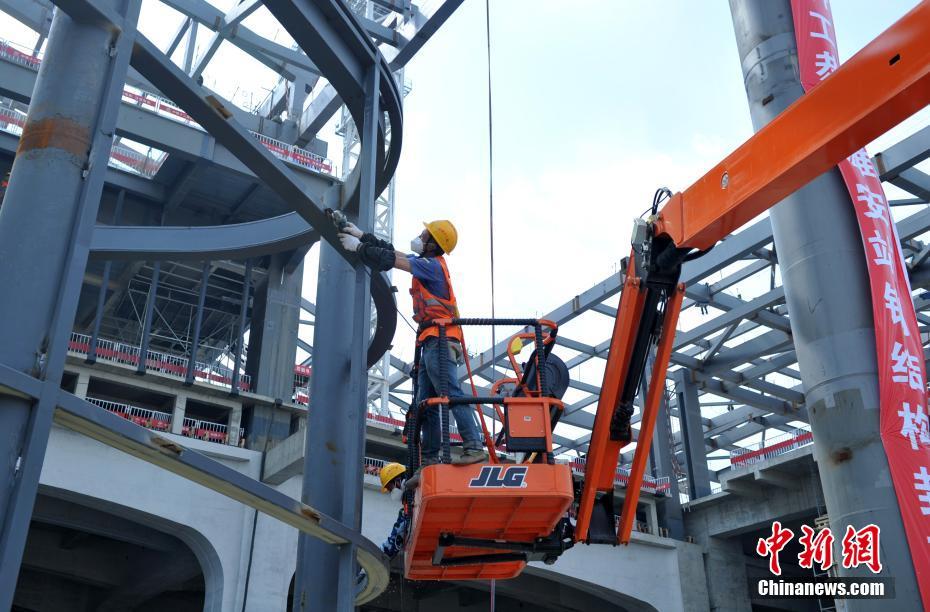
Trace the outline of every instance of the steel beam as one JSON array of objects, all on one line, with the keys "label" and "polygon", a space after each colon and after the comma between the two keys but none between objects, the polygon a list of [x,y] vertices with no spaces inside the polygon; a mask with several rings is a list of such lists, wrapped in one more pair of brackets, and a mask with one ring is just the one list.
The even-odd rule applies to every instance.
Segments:
[{"label": "steel beam", "polygon": [[87,256],[87,246],[98,209],[122,85],[124,81],[139,8],[137,0],[113,9],[122,27],[120,31],[76,22],[63,12],[55,12],[46,57],[39,74],[0,217],[0,243],[17,256],[0,259],[0,286],[17,287],[18,300],[0,300],[0,365],[19,374],[25,372],[41,381],[32,398],[0,393],[0,428],[4,433],[0,448],[1,470],[5,477],[0,483],[0,609],[10,609],[12,601],[59,388]]},{"label": "steel beam", "polygon": [[149,347],[152,322],[155,311],[155,302],[157,295],[161,263],[160,261],[155,261],[152,270],[152,276],[150,282],[146,300],[142,323],[142,331],[138,363],[136,373],[142,375],[146,374],[147,359],[147,355]]},{"label": "steel beam", "polygon": [[732,309],[722,316],[716,317],[685,332],[681,332],[676,335],[674,347],[677,349],[692,344],[697,340],[705,338],[709,335],[744,319],[751,318],[759,311],[781,302],[784,298],[784,292],[782,288],[778,287],[748,302],[737,308]]},{"label": "steel beam", "polygon": [[244,336],[246,329],[246,316],[248,311],[251,292],[252,276],[252,259],[246,260],[242,291],[239,316],[235,341],[231,387],[231,395],[239,395],[240,389],[239,390],[240,372],[242,367],[242,363],[243,346],[245,341]]},{"label": "steel beam", "polygon": [[924,160],[930,157],[930,125],[911,135],[882,152],[875,155],[874,160],[878,169],[880,177],[883,181],[899,175],[903,171],[914,166]]},{"label": "steel beam", "polygon": [[201,337],[201,333],[205,300],[209,283],[209,279],[211,271],[211,266],[209,261],[205,261],[203,265],[193,329],[193,333],[190,346],[184,384],[189,386],[193,384],[195,376],[196,359]]},{"label": "steel beam", "polygon": [[[106,301],[107,291],[110,285],[109,281],[112,265],[112,261],[108,260],[104,264],[104,268],[95,312],[94,323],[86,362],[92,364],[96,362],[96,356],[100,330]],[[125,198],[125,190],[120,190],[118,193],[113,215],[111,221],[111,225],[118,225],[121,216]]]},{"label": "steel beam", "polygon": [[[350,597],[354,597],[356,604],[361,605],[373,599],[387,587],[389,578],[387,560],[376,545],[354,530],[316,508],[303,504],[269,486],[201,453],[193,451],[152,431],[133,424],[88,402],[63,391],[56,390],[54,419],[57,424],[92,438],[102,443],[196,483],[262,512],[328,545],[342,547],[348,545],[357,552],[359,562],[368,574],[368,583],[356,594],[356,588],[351,589]],[[35,379],[0,365],[0,385],[15,389],[27,395],[37,393],[42,384]]]},{"label": "steel beam", "polygon": [[246,367],[252,379],[254,392],[289,402],[293,389],[293,367],[296,357],[299,314],[299,304],[302,289],[303,269],[302,264],[295,273],[289,273],[284,269],[290,254],[281,252],[268,258],[268,279],[257,287],[253,305],[249,343],[249,352]]},{"label": "steel beam", "polygon": [[686,470],[688,474],[689,499],[693,500],[709,495],[711,491],[706,456],[704,435],[697,389],[684,369],[673,372],[672,378],[675,384],[675,395],[679,411],[679,419],[686,462]]}]

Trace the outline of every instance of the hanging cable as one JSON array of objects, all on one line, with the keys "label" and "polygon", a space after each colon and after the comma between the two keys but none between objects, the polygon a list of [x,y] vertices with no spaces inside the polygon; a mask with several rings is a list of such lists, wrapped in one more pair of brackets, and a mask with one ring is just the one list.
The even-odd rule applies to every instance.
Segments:
[{"label": "hanging cable", "polygon": [[[494,215],[493,182],[493,130],[492,97],[491,50],[490,25],[490,0],[486,0],[486,32],[487,54],[488,107],[489,175],[489,222],[490,256],[491,308],[491,317],[496,318],[495,301]],[[496,378],[496,326],[491,326],[492,341],[491,346],[492,357],[491,362],[491,378],[492,384]],[[496,437],[496,427],[492,419],[492,435]]]}]

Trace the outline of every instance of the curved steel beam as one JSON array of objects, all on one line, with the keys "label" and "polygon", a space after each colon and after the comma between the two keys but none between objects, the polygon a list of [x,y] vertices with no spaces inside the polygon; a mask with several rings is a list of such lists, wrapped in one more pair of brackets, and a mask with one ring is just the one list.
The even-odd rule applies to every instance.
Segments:
[{"label": "curved steel beam", "polygon": [[349,544],[355,547],[357,561],[366,571],[369,580],[356,595],[356,606],[376,598],[389,584],[389,569],[387,560],[375,543],[331,517],[286,495],[267,485],[156,433],[127,421],[69,393],[61,391],[54,417],[56,423],[194,482],[262,512],[313,537],[337,546]]},{"label": "curved steel beam", "polygon": [[[323,74],[331,83],[345,104],[357,125],[363,125],[364,89],[364,78],[371,65],[376,64],[380,72],[380,106],[387,115],[391,133],[390,143],[385,153],[387,127],[384,121],[380,121],[378,172],[375,191],[378,195],[386,188],[399,162],[402,139],[402,95],[389,65],[365,30],[345,4],[339,0],[266,0],[265,5],[306,53],[316,61]],[[354,210],[358,204],[358,167],[346,179],[346,187],[342,202],[344,207]]]},{"label": "curved steel beam", "polygon": [[[373,542],[335,519],[205,455],[189,449],[169,438],[130,422],[66,391],[60,390],[55,401],[54,419],[57,424],[93,438],[106,445],[185,478],[258,510],[322,541],[336,545],[350,544],[356,547],[357,560],[366,571],[369,581],[356,593],[356,604],[360,605],[377,597],[388,586],[389,570],[387,559]],[[0,364],[0,388],[21,397],[38,399],[43,386],[41,381],[6,365]]]},{"label": "curved steel beam", "polygon": [[94,260],[149,260],[198,261],[227,259],[240,260],[276,253],[315,243],[320,237],[318,232],[296,213],[290,213],[280,216],[261,220],[227,225],[186,227],[120,226],[96,226],[92,239],[90,258]]}]

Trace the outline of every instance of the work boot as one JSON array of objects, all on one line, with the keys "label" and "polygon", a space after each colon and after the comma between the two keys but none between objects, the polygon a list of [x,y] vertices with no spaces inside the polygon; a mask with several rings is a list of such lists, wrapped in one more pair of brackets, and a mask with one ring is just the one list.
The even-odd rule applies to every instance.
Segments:
[{"label": "work boot", "polygon": [[417,488],[419,484],[421,469],[428,466],[438,464],[440,463],[438,456],[436,457],[423,457],[421,467],[417,469],[414,475],[405,482],[404,489],[407,490],[413,490]]},{"label": "work boot", "polygon": [[468,465],[487,461],[488,455],[482,448],[465,448],[460,456],[456,457],[453,461],[453,465]]}]

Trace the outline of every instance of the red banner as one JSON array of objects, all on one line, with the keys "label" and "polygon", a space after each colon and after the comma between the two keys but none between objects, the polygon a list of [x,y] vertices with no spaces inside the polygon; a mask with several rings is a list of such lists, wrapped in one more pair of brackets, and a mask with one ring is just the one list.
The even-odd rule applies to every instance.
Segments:
[{"label": "red banner", "polygon": [[[854,205],[862,237],[870,277],[879,373],[881,437],[889,464],[924,606],[930,611],[930,422],[928,418],[923,351],[906,268],[893,219],[876,168],[864,148],[838,164]],[[828,0],[791,0],[802,87],[808,92],[838,68],[839,60],[833,20]]]}]

